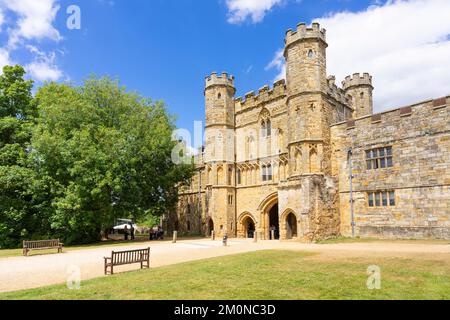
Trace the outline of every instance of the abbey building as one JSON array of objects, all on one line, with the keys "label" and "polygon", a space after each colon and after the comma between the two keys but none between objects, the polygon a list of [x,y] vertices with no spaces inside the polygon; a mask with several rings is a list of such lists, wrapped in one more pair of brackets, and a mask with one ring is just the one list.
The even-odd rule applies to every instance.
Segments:
[{"label": "abbey building", "polygon": [[360,237],[432,239],[450,239],[450,97],[437,98],[373,115],[373,91],[372,78],[368,73],[350,75],[338,85],[334,76],[327,76],[326,59],[326,31],[315,22],[311,27],[299,23],[296,31],[288,30],[285,40],[286,79],[261,88],[258,93],[250,92],[243,97],[235,97],[234,78],[225,73],[208,75],[205,84],[205,144],[191,185],[181,189],[177,211],[166,215],[164,222],[167,231],[176,230],[180,233],[208,236],[213,230],[218,237],[226,233],[231,237],[249,238],[256,234],[263,239],[277,238],[310,241],[339,236],[349,236],[353,232]]}]

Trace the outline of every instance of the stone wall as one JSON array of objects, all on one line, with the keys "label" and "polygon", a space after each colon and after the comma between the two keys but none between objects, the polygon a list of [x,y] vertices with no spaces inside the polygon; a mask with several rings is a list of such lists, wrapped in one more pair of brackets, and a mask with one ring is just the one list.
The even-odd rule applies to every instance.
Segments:
[{"label": "stone wall", "polygon": [[[341,233],[346,236],[351,234],[349,186],[349,176],[347,158],[347,149],[352,148],[354,204],[357,235],[364,237],[405,238],[435,238],[450,239],[450,111],[449,106],[450,100],[447,96],[444,105],[435,101],[428,101],[415,105],[335,125],[332,128],[333,164],[333,173],[339,180],[341,222]],[[393,167],[373,170],[368,170],[366,162],[366,150],[383,147],[391,146],[393,151]],[[395,191],[395,207],[369,207],[368,193],[376,191]]]}]

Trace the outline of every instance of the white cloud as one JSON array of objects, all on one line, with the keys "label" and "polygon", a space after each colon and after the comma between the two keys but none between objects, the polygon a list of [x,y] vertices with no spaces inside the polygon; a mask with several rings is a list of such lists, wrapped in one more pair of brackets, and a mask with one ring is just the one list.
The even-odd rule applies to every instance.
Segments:
[{"label": "white cloud", "polygon": [[6,50],[2,48],[0,48],[0,74],[2,69],[2,68],[7,65],[11,65],[12,64],[10,59],[9,52]]},{"label": "white cloud", "polygon": [[12,49],[19,43],[21,39],[32,40],[41,40],[47,38],[58,42],[61,38],[60,34],[57,29],[53,27],[53,22],[59,9],[59,5],[56,4],[57,0],[0,0],[0,6],[14,13],[17,17],[17,22],[15,26],[13,26],[9,32],[9,45]]},{"label": "white cloud", "polygon": [[[449,17],[450,7],[450,0],[403,0],[401,1],[389,1],[385,4],[380,6],[371,6],[365,11],[353,13],[349,12],[333,13],[315,20],[327,29],[327,41],[329,45],[327,54],[328,60],[328,73],[336,75],[337,79],[343,80],[346,75],[350,75],[356,72],[368,72],[373,75],[375,90],[374,95],[375,109],[379,111],[412,103],[425,99],[439,97],[450,93],[450,37],[450,21]],[[271,64],[282,72],[282,67],[275,63]]]},{"label": "white cloud", "polygon": [[16,49],[27,48],[33,56],[31,62],[20,61],[25,65],[25,70],[35,79],[39,81],[57,81],[62,77],[63,73],[56,65],[56,56],[55,52],[46,53],[41,51],[38,47],[28,44],[46,39],[59,42],[62,38],[59,32],[53,25],[57,13],[59,9],[58,0],[0,0],[0,28],[4,23],[8,40],[6,46],[0,49],[0,67],[13,64],[10,57]]},{"label": "white cloud", "polygon": [[284,53],[284,49],[281,49],[276,52],[274,57],[272,61],[267,65],[265,69],[268,70],[275,68],[279,73],[277,75],[274,80],[274,82],[281,79],[285,79],[286,77],[286,68],[285,61],[283,53]]},{"label": "white cloud", "polygon": [[56,54],[53,52],[47,54],[47,53],[41,51],[36,47],[28,44],[27,49],[35,55],[35,60],[29,64],[25,66],[25,70],[35,79],[42,82],[47,81],[57,81],[62,77],[63,73],[57,66],[55,63]]},{"label": "white cloud", "polygon": [[52,64],[45,61],[35,61],[25,66],[26,71],[36,80],[44,82],[45,81],[55,81],[59,80],[62,76],[62,72],[58,68]]},{"label": "white cloud", "polygon": [[262,21],[265,16],[274,6],[282,4],[285,0],[227,0],[226,4],[228,8],[228,22],[232,24],[238,24],[243,22],[250,18],[253,23],[257,23]]}]

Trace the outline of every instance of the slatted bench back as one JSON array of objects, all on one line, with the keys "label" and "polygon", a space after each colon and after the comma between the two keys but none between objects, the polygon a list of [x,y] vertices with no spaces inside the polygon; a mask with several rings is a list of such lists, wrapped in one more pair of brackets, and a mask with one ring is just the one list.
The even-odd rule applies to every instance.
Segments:
[{"label": "slatted bench back", "polygon": [[143,249],[127,251],[115,252],[112,253],[112,264],[115,265],[120,265],[136,263],[147,261],[149,260],[150,250],[150,248],[146,249]]},{"label": "slatted bench back", "polygon": [[30,241],[24,241],[24,247],[25,247],[29,249],[50,248],[55,248],[60,246],[60,243],[59,239],[52,239],[54,240],[50,240]]}]

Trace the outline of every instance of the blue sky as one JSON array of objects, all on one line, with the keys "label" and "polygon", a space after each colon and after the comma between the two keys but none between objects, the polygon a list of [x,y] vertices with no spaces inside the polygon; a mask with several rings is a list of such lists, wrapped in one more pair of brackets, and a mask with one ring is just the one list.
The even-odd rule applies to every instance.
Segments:
[{"label": "blue sky", "polygon": [[[450,53],[448,13],[450,9],[448,0],[373,1],[349,0],[98,0],[0,0],[0,64],[17,63],[24,65],[32,76],[41,80],[72,81],[77,84],[91,74],[116,76],[127,88],[156,99],[165,99],[171,112],[178,115],[178,126],[192,131],[194,120],[204,120],[203,86],[205,76],[213,71],[227,71],[235,76],[238,96],[259,88],[283,76],[283,61],[277,53],[283,46],[284,32],[302,22],[318,21],[327,28],[329,36],[329,74],[336,74],[338,81],[355,72],[369,72],[374,75],[376,88],[375,95],[376,110],[378,111],[425,99],[450,94],[450,74],[448,57]],[[66,25],[67,16],[66,8],[76,4],[81,10],[81,30],[69,30]],[[447,19],[440,19],[443,10],[447,12]]]}]

